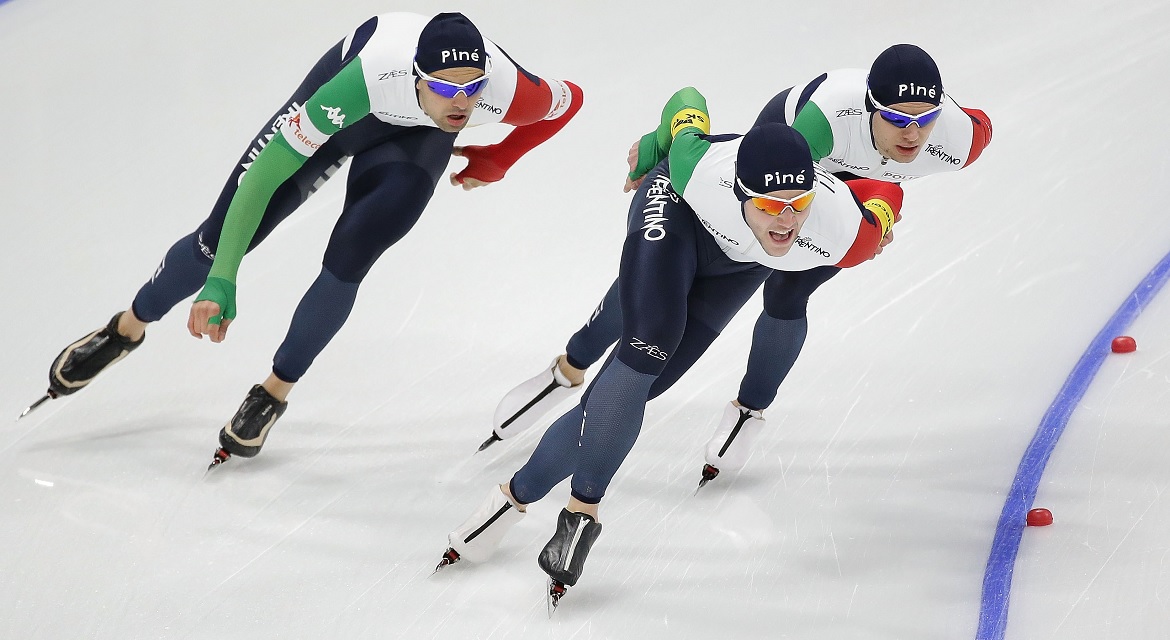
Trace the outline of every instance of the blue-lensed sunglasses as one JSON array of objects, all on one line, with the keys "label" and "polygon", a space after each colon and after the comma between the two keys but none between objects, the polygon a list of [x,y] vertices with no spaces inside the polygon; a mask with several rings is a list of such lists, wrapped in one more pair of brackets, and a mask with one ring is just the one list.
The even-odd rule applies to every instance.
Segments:
[{"label": "blue-lensed sunglasses", "polygon": [[887,107],[879,103],[874,97],[871,90],[867,89],[868,96],[880,116],[886,121],[899,128],[905,128],[912,124],[916,124],[921,128],[927,126],[937,119],[941,114],[943,106],[941,103],[937,106],[920,114],[912,115]]},{"label": "blue-lensed sunglasses", "polygon": [[492,69],[490,56],[487,61],[486,68],[483,75],[476,79],[469,82],[460,84],[436,78],[425,73],[418,66],[417,62],[414,63],[414,69],[417,75],[426,82],[429,89],[444,98],[450,99],[456,97],[460,92],[469,97],[481,91],[487,83]]}]

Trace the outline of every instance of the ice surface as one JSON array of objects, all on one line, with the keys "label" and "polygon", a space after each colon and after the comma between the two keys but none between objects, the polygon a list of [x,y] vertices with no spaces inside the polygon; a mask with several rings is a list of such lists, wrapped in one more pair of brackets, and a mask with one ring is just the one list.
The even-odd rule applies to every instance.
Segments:
[{"label": "ice surface", "polygon": [[[1170,249],[1164,194],[1170,137],[1160,119],[1170,67],[1170,6],[1163,2],[805,3],[489,3],[252,1],[191,2],[12,0],[0,4],[0,113],[4,134],[0,283],[11,313],[0,376],[0,408],[13,418],[44,390],[47,365],[60,349],[124,308],[170,244],[204,217],[240,151],[322,52],[368,15],[393,10],[462,10],[526,68],[582,85],[586,107],[562,133],[524,158],[500,184],[469,193],[443,185],[413,233],[384,256],[366,280],[351,320],[302,381],[262,455],[205,473],[219,427],[267,370],[296,302],[317,273],[322,249],[344,195],[335,178],[244,262],[238,320],[221,346],[186,336],[184,304],[150,330],[146,345],[87,389],[0,429],[0,638],[745,638],[934,640],[975,636],[984,567],[1005,493],[1041,417],[1085,347],[1134,286]],[[932,52],[958,102],[986,110],[996,126],[993,144],[971,169],[910,184],[896,242],[878,260],[839,276],[811,301],[809,342],[768,416],[769,429],[746,468],[695,493],[703,444],[737,386],[758,303],[753,301],[687,377],[648,408],[644,432],[602,506],[605,528],[582,579],[549,621],[536,556],[568,491],[561,486],[509,535],[495,561],[431,574],[451,529],[473,510],[488,485],[508,479],[537,441],[529,434],[474,455],[501,394],[545,366],[596,303],[616,271],[628,196],[621,194],[626,149],[656,122],[664,98],[689,83],[707,94],[717,131],[742,131],[774,92],[835,67],[863,67],[894,42],[915,42]],[[1170,614],[1170,503],[1170,429],[1170,300],[1163,293],[1130,328],[1139,350],[1109,358],[1071,420],[1043,478],[1035,505],[1052,509],[1055,525],[1025,532],[1014,578],[1008,639],[1163,639]],[[503,126],[470,132],[465,142],[495,141]]]}]

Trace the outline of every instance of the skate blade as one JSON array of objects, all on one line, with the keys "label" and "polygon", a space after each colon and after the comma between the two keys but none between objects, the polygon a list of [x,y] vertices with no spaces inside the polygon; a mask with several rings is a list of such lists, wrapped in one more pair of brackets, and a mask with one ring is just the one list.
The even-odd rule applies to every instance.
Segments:
[{"label": "skate blade", "polygon": [[442,569],[448,566],[452,565],[460,560],[459,554],[453,548],[449,548],[444,552],[442,560],[438,564],[430,575],[432,576],[439,572]]},{"label": "skate blade", "polygon": [[558,606],[560,599],[564,596],[567,591],[567,586],[563,583],[550,577],[547,580],[547,612],[550,619]]},{"label": "skate blade", "polygon": [[493,444],[502,440],[502,439],[493,432],[491,436],[482,443],[479,447],[476,453],[483,451]]},{"label": "skate blade", "polygon": [[45,393],[42,397],[33,403],[24,410],[17,419],[18,421],[48,401],[56,397],[51,391]]},{"label": "skate blade", "polygon": [[695,495],[709,482],[717,477],[720,473],[719,469],[709,464],[706,464],[703,469],[701,479],[693,495]]},{"label": "skate blade", "polygon": [[209,471],[213,468],[221,464],[231,458],[231,454],[221,447],[216,450],[213,454],[213,460],[206,470]]}]

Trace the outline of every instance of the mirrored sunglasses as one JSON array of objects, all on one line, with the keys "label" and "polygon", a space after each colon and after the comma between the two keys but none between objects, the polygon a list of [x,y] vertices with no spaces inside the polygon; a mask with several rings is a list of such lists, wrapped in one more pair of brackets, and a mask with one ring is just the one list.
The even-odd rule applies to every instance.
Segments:
[{"label": "mirrored sunglasses", "polygon": [[810,206],[815,196],[816,183],[814,179],[813,187],[791,199],[785,199],[754,192],[747,188],[737,176],[736,181],[740,189],[749,196],[753,205],[771,216],[778,216],[787,208],[791,208],[796,212],[802,212]]},{"label": "mirrored sunglasses", "polygon": [[492,69],[491,59],[488,58],[484,74],[477,79],[461,84],[436,78],[425,73],[419,68],[417,62],[414,63],[414,69],[417,75],[426,82],[429,89],[444,98],[450,99],[456,97],[460,92],[469,97],[481,91],[487,83]]},{"label": "mirrored sunglasses", "polygon": [[921,128],[927,126],[938,118],[941,114],[943,105],[941,104],[925,112],[915,115],[908,114],[882,105],[873,97],[872,91],[867,89],[868,96],[881,117],[886,121],[899,128],[905,128],[912,124],[916,124]]}]

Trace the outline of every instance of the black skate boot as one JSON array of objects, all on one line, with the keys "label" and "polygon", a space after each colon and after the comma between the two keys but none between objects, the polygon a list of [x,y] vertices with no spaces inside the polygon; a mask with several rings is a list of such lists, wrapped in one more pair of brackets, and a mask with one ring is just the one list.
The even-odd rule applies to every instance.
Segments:
[{"label": "black skate boot", "polygon": [[225,461],[233,455],[248,458],[256,456],[260,451],[270,429],[287,408],[287,402],[278,401],[260,384],[253,386],[234,416],[221,430],[219,434],[220,448],[213,453],[214,457],[209,469]]},{"label": "black skate boot", "polygon": [[601,531],[602,525],[586,514],[575,513],[563,508],[558,517],[557,531],[543,549],[538,558],[539,565],[549,576],[548,608],[550,616],[569,586],[575,585],[582,573],[584,563],[591,548]]},{"label": "black skate boot", "polygon": [[143,343],[145,336],[136,341],[121,335],[117,331],[118,322],[123,312],[118,312],[106,326],[89,334],[65,348],[57,357],[51,366],[49,378],[49,391],[56,396],[70,395],[85,387],[101,372],[127,355]]},{"label": "black skate boot", "polygon": [[141,345],[146,335],[136,341],[121,335],[117,331],[118,322],[123,312],[118,312],[106,326],[89,334],[66,347],[54,360],[50,368],[48,389],[44,396],[24,411],[20,417],[24,416],[48,400],[72,394],[87,386],[97,375]]}]

